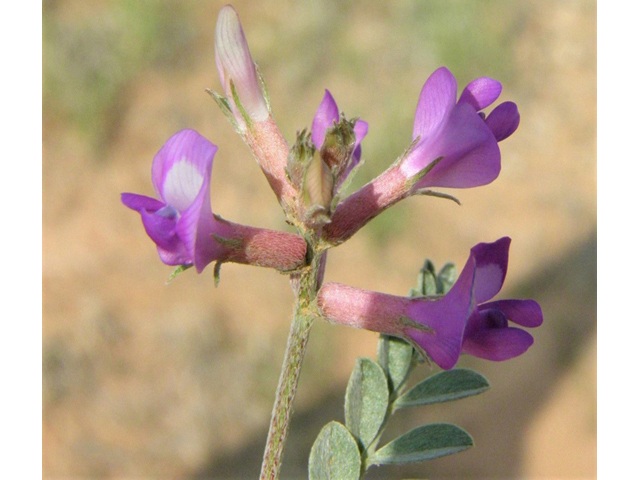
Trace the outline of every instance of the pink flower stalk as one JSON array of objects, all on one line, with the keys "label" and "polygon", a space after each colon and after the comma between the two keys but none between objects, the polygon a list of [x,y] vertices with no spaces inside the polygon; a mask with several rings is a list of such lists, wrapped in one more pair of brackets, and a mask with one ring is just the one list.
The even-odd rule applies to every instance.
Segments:
[{"label": "pink flower stalk", "polygon": [[289,148],[271,115],[267,101],[237,13],[231,5],[227,5],[220,10],[216,26],[215,45],[215,62],[228,103],[235,126],[251,149],[279,201],[288,213],[292,212],[295,195],[295,191],[286,178],[285,171]]},{"label": "pink flower stalk", "polygon": [[292,271],[305,265],[306,244],[303,239],[295,235],[231,223],[213,214],[210,203],[210,182],[213,159],[218,148],[194,130],[183,130],[173,135],[154,157],[152,168],[152,180],[158,199],[131,193],[122,193],[122,201],[124,205],[140,213],[145,231],[156,244],[160,259],[167,265],[194,265],[199,274],[212,261],[224,262],[228,261],[270,267],[283,271]]},{"label": "pink flower stalk", "polygon": [[470,256],[457,281],[446,295],[436,298],[409,298],[358,289],[335,283],[323,285],[318,295],[317,304],[323,316],[333,322],[404,338],[443,369],[450,369],[455,366],[461,353],[465,353],[494,361],[505,360],[522,354],[533,344],[533,336],[521,329],[508,326],[508,320],[526,327],[538,327],[542,322],[542,311],[534,300],[503,300],[488,302],[501,290],[506,274],[510,239],[505,237],[493,243],[481,243],[472,248]]},{"label": "pink flower stalk", "polygon": [[517,129],[520,118],[516,104],[512,102],[501,103],[488,117],[481,110],[495,102],[500,94],[502,87],[498,81],[485,77],[477,79],[467,85],[457,101],[457,81],[448,69],[442,67],[434,72],[424,84],[417,106],[413,134],[414,144],[401,159],[382,174],[339,204],[332,218],[332,223],[324,228],[324,238],[331,243],[338,244],[349,238],[370,220],[392,205],[412,194],[432,193],[426,189],[433,187],[468,188],[489,184],[498,176],[501,167],[498,143],[511,135]]}]

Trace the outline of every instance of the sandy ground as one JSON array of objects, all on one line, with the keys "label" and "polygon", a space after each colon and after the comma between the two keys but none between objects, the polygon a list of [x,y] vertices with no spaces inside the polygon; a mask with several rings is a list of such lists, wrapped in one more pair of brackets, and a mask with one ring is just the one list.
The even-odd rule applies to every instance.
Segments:
[{"label": "sandy ground", "polygon": [[[454,192],[463,205],[429,198],[411,198],[381,216],[331,254],[325,279],[396,294],[406,294],[426,256],[439,265],[451,260],[462,266],[472,245],[508,235],[514,239],[504,297],[537,298],[545,313],[545,324],[534,333],[537,342],[527,354],[510,362],[493,364],[466,358],[461,363],[485,374],[493,384],[489,393],[471,399],[405,415],[390,428],[397,433],[426,421],[455,421],[475,436],[476,448],[462,454],[405,469],[390,468],[371,471],[371,478],[596,478],[596,329],[595,306],[596,158],[595,1],[546,1],[530,2],[468,2],[476,10],[458,19],[460,8],[424,12],[410,1],[391,9],[383,1],[344,6],[306,2],[236,2],[255,57],[268,80],[276,117],[287,139],[294,139],[295,130],[309,125],[325,88],[330,88],[342,109],[371,123],[363,148],[367,164],[358,181],[361,185],[395,159],[410,140],[415,103],[424,80],[440,64],[452,65],[462,84],[478,76],[504,74],[504,98],[517,101],[523,118],[519,131],[502,144],[503,168],[500,178],[487,187]],[[203,88],[220,88],[213,60],[213,28],[220,3],[168,2],[181,12],[166,22],[179,32],[184,28],[186,41],[174,45],[179,61],[147,63],[123,82],[90,134],[59,109],[45,107],[43,129],[43,465],[46,478],[256,478],[291,312],[292,294],[286,277],[272,271],[228,264],[223,267],[220,287],[214,288],[210,267],[201,276],[190,271],[165,285],[171,269],[161,264],[137,217],[119,203],[120,191],[153,194],[149,176],[152,157],[169,136],[181,128],[194,127],[220,147],[213,169],[213,211],[237,222],[286,230],[279,207],[251,157]],[[376,334],[316,323],[302,376],[284,474],[288,478],[304,478],[309,447],[324,422],[342,418],[342,395],[356,357],[375,355]],[[45,18],[64,32],[86,25],[120,31],[119,2],[45,2]],[[497,37],[486,55],[460,49],[438,49],[439,41],[453,43],[459,32]],[[432,13],[455,26],[453,33],[439,33],[419,24]],[[72,95],[75,76],[54,71]],[[44,51],[51,58],[60,52],[51,46]]]}]

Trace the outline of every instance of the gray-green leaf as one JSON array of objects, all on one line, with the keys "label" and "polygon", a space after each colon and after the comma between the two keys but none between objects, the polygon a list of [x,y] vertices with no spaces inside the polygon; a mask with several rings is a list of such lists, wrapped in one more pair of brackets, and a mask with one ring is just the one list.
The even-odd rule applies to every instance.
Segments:
[{"label": "gray-green leaf", "polygon": [[432,262],[427,259],[422,267],[418,276],[417,289],[415,289],[410,292],[410,296],[414,297],[435,295],[437,292],[437,282],[435,272],[435,268]]},{"label": "gray-green leaf", "polygon": [[378,361],[389,378],[390,386],[392,392],[397,392],[407,379],[413,365],[412,361],[414,348],[402,339],[385,335],[381,335],[378,344],[377,356]]},{"label": "gray-green leaf", "polygon": [[310,452],[309,465],[309,480],[356,480],[360,479],[361,463],[360,453],[356,442],[345,426],[337,422],[333,421],[325,425],[316,439]]},{"label": "gray-green leaf", "polygon": [[355,438],[359,440],[365,450],[375,438],[385,418],[389,400],[389,393],[387,379],[380,365],[368,358],[358,358],[347,387],[345,402],[345,415],[346,425]]},{"label": "gray-green leaf", "polygon": [[446,294],[451,288],[455,282],[457,273],[455,265],[452,263],[447,263],[441,269],[437,276],[437,294]]},{"label": "gray-green leaf", "polygon": [[486,378],[479,374],[471,370],[465,369],[455,369],[441,372],[430,377],[418,384],[395,401],[393,407],[394,411],[401,408],[445,402],[479,394],[489,389],[490,385]]},{"label": "gray-green leaf", "polygon": [[431,424],[416,428],[392,441],[375,452],[368,460],[368,465],[401,464],[424,461],[460,452],[473,446],[473,440],[469,434],[461,428],[451,424]]}]

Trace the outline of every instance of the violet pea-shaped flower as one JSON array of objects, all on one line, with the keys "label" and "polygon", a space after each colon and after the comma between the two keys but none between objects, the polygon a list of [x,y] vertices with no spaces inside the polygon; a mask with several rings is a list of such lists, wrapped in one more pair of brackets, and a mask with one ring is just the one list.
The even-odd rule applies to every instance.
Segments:
[{"label": "violet pea-shaped flower", "polygon": [[168,265],[194,265],[199,273],[212,261],[224,262],[228,261],[270,267],[283,271],[290,271],[302,267],[305,261],[306,245],[303,239],[295,235],[247,226],[235,224],[213,215],[210,203],[210,182],[213,159],[218,148],[194,130],[182,130],[171,137],[154,157],[152,168],[152,182],[158,198],[124,192],[121,197],[124,205],[140,213],[145,231],[156,245],[161,261]]},{"label": "violet pea-shaped flower", "polygon": [[409,298],[368,291],[334,283],[325,284],[319,292],[317,303],[321,314],[332,322],[370,330],[403,338],[412,343],[418,351],[429,357],[444,370],[454,368],[462,352],[491,360],[504,360],[523,354],[533,344],[533,336],[521,329],[508,326],[508,320],[526,327],[536,327],[542,323],[542,313],[538,304],[531,300],[503,300],[489,302],[501,289],[506,273],[510,239],[506,237],[492,243],[481,243],[472,248],[470,256],[455,284],[445,296],[434,298]]},{"label": "violet pea-shaped flower", "polygon": [[339,204],[332,218],[332,223],[325,228],[324,238],[331,243],[341,243],[350,237],[369,221],[387,208],[410,195],[423,193],[432,194],[431,187],[468,188],[485,185],[495,180],[501,170],[501,157],[498,142],[507,138],[518,128],[520,118],[516,104],[512,102],[505,102],[499,105],[487,116],[481,111],[496,101],[502,90],[500,82],[487,77],[478,78],[467,85],[457,101],[457,81],[449,70],[443,67],[434,72],[427,80],[422,89],[415,114],[412,145],[400,160],[379,176]]},{"label": "violet pea-shaped flower", "polygon": [[543,322],[543,315],[540,305],[533,300],[510,299],[491,301],[499,292],[503,285],[507,270],[510,238],[505,237],[491,244],[479,244],[472,249],[472,256],[479,262],[493,267],[478,270],[480,275],[476,278],[475,297],[476,306],[473,310],[466,324],[461,352],[477,357],[495,361],[506,360],[523,354],[534,342],[533,336],[521,328],[510,326],[509,321],[524,327],[533,328],[540,326]]},{"label": "violet pea-shaped flower", "polygon": [[[470,188],[488,184],[497,178],[501,168],[498,142],[508,137],[516,130],[519,123],[519,113],[514,102],[506,102],[500,105],[487,117],[481,111],[496,101],[502,90],[501,83],[485,76],[468,83],[457,102],[457,80],[447,68],[441,67],[432,74],[423,87],[416,111],[413,134],[415,145],[401,163],[400,171],[408,180],[417,177],[412,189],[435,187]],[[426,174],[421,175],[434,161],[438,161]]]}]

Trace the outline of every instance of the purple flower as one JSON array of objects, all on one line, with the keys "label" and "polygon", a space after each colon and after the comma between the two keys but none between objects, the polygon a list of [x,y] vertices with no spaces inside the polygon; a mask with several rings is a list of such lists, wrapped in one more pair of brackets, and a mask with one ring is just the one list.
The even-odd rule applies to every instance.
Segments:
[{"label": "purple flower", "polygon": [[[449,360],[453,361],[456,351],[495,361],[506,360],[523,354],[533,343],[534,339],[529,333],[516,327],[509,327],[508,319],[521,326],[532,328],[540,326],[543,321],[542,311],[538,303],[532,300],[507,300],[489,301],[498,294],[503,285],[508,265],[508,253],[511,240],[508,236],[491,243],[481,243],[473,247],[469,257],[457,281],[449,292],[439,300],[447,310],[456,302],[470,300],[468,314],[464,316],[454,313],[428,321],[437,333],[443,329],[456,333],[448,338],[458,340],[456,336],[462,330],[461,344],[456,343],[456,348],[448,347]],[[429,353],[435,348],[442,351],[442,347],[426,332],[415,330],[407,333],[409,339]],[[431,313],[424,303],[418,303],[409,312],[417,318],[428,318]]]},{"label": "purple flower", "polygon": [[430,76],[422,89],[415,116],[413,136],[417,143],[402,162],[401,169],[406,178],[413,178],[436,160],[442,159],[414,185],[414,189],[436,187],[468,188],[488,184],[496,178],[500,171],[500,151],[497,143],[511,135],[518,127],[520,117],[515,102],[503,102],[486,117],[482,110],[497,100],[502,88],[500,82],[487,77],[478,78],[467,85],[457,102],[457,82],[452,73],[442,66]]},{"label": "purple flower", "polygon": [[[327,129],[340,122],[340,114],[337,104],[329,91],[325,89],[325,94],[322,101],[317,110],[312,125],[312,141],[317,150],[321,149],[324,142]],[[355,146],[349,162],[344,169],[339,178],[336,186],[340,185],[352,170],[359,162],[361,158],[361,143],[368,131],[368,123],[361,120],[356,120],[354,128],[355,138]]]},{"label": "purple flower", "polygon": [[498,142],[508,137],[517,129],[520,118],[516,104],[508,101],[499,105],[487,117],[480,111],[493,103],[501,93],[501,83],[486,76],[475,80],[466,86],[457,102],[457,82],[449,70],[443,67],[434,72],[425,83],[421,93],[416,112],[413,135],[415,143],[399,163],[395,163],[384,172],[340,203],[333,214],[331,223],[323,228],[323,237],[328,243],[339,244],[348,239],[369,221],[397,202],[415,193],[431,193],[429,187],[444,187],[467,188],[488,184],[498,176],[500,169],[500,152]]},{"label": "purple flower", "polygon": [[218,148],[194,130],[182,130],[171,137],[154,157],[152,168],[152,181],[159,200],[142,195],[127,193],[122,193],[122,201],[124,205],[140,213],[145,230],[149,236],[156,244],[161,261],[169,265],[194,265],[199,273],[211,262],[223,257],[226,249],[212,238],[213,234],[224,236],[228,233],[225,225],[214,218],[210,204],[210,181],[213,159]]},{"label": "purple flower", "polygon": [[533,342],[531,335],[521,329],[508,326],[508,320],[527,327],[536,327],[542,323],[542,313],[538,304],[531,300],[502,300],[489,302],[501,289],[506,274],[510,239],[506,237],[491,244],[481,243],[472,248],[470,256],[457,281],[447,294],[438,298],[408,298],[357,289],[343,285],[332,283],[324,285],[318,295],[318,305],[321,312],[327,319],[334,322],[405,338],[442,368],[449,369],[456,365],[461,352],[491,360],[504,360],[523,354]]},{"label": "purple flower", "polygon": [[154,157],[152,168],[152,180],[158,199],[131,193],[123,193],[121,197],[124,205],[140,213],[145,230],[156,245],[161,260],[167,265],[194,265],[199,273],[212,261],[233,262],[273,268],[285,272],[295,271],[306,264],[306,241],[298,235],[232,223],[212,214],[210,203],[210,181],[213,159],[218,148],[194,130],[183,130],[173,135]]},{"label": "purple flower", "polygon": [[516,327],[509,326],[509,321],[521,326],[531,328],[540,326],[543,322],[543,315],[539,304],[533,300],[521,300],[513,299],[490,301],[502,288],[507,269],[510,238],[505,237],[491,244],[480,243],[472,249],[472,256],[477,264],[484,264],[483,269],[476,266],[475,293],[475,300],[477,304],[466,324],[462,348],[462,352],[474,356],[495,361],[506,360],[521,355],[533,344],[534,339],[528,332]]}]

